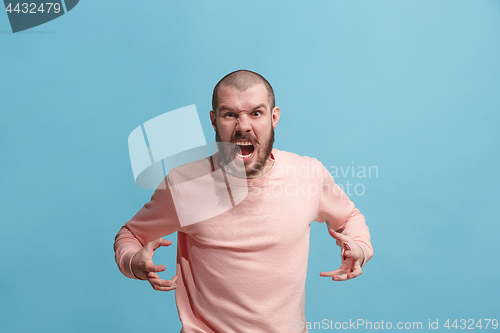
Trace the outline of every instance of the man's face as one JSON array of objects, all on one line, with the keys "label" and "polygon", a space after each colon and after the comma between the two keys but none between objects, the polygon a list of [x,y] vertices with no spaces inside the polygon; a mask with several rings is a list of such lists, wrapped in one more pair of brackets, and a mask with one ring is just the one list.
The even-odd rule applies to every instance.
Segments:
[{"label": "man's face", "polygon": [[267,88],[262,84],[257,84],[241,92],[235,88],[227,86],[221,86],[218,92],[218,104],[217,117],[215,117],[214,110],[210,112],[211,121],[216,133],[216,140],[219,142],[229,142],[237,144],[242,152],[232,152],[236,158],[242,160],[245,166],[245,170],[248,178],[253,178],[263,175],[271,167],[273,162],[270,158],[274,136],[274,130],[278,123],[280,115],[280,110],[277,106],[271,111]]}]

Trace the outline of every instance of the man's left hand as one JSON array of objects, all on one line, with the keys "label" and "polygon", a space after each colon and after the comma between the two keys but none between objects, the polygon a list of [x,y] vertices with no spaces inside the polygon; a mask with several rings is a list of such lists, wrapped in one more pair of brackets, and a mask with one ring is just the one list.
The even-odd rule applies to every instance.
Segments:
[{"label": "man's left hand", "polygon": [[349,236],[338,233],[332,229],[328,229],[330,234],[336,241],[337,245],[341,247],[342,264],[340,268],[333,271],[320,273],[320,276],[325,277],[331,277],[335,281],[343,281],[357,277],[362,273],[361,265],[362,265],[364,258],[364,253],[358,244]]}]

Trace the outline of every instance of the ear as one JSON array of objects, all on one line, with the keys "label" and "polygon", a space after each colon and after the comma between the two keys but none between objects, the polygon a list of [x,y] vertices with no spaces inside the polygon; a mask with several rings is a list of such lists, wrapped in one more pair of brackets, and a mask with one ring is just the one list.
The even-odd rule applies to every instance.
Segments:
[{"label": "ear", "polygon": [[214,111],[211,110],[209,114],[210,114],[210,118],[214,131],[216,131],[217,127],[216,123],[216,119]]},{"label": "ear", "polygon": [[274,107],[271,114],[272,120],[272,125],[273,129],[276,129],[277,126],[280,118],[280,108],[276,106],[277,107]]}]

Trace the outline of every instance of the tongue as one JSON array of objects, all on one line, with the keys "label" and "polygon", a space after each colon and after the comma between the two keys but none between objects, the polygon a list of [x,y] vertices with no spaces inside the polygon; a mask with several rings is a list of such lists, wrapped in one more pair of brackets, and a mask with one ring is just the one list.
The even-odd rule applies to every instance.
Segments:
[{"label": "tongue", "polygon": [[251,145],[247,145],[245,146],[240,146],[242,156],[243,155],[247,155],[251,154],[254,150],[254,147]]}]

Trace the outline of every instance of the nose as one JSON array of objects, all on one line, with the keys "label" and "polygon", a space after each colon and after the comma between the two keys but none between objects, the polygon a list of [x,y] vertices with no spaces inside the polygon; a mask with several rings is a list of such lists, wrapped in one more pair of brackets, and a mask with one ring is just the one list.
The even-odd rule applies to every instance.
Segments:
[{"label": "nose", "polygon": [[246,115],[240,115],[238,118],[236,130],[242,132],[250,132],[251,128],[250,121]]}]

